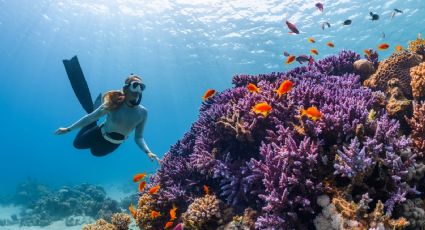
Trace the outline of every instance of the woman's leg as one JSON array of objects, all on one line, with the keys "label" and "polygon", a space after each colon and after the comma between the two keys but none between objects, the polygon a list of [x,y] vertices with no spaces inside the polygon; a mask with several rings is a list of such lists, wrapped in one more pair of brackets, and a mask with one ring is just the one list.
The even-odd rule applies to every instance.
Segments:
[{"label": "woman's leg", "polygon": [[112,152],[118,148],[119,146],[119,144],[114,144],[104,139],[103,136],[102,137],[100,133],[100,138],[102,139],[97,139],[93,144],[91,147],[91,152],[94,156],[98,156],[99,157],[104,156]]},{"label": "woman's leg", "polygon": [[82,128],[81,129],[76,136],[73,143],[73,146],[78,149],[85,149],[90,148],[90,147],[93,142],[94,133],[96,126],[98,129],[97,123],[95,122],[92,123]]}]

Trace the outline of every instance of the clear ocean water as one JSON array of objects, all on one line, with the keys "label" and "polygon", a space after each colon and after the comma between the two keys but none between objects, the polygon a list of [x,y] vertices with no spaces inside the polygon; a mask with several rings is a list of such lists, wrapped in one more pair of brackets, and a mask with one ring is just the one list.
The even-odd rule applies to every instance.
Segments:
[{"label": "clear ocean water", "polygon": [[[386,51],[380,52],[380,60],[391,54],[397,44],[406,45],[408,41],[416,38],[419,33],[425,34],[425,0],[323,0],[324,11],[320,12],[315,6],[315,1],[297,0],[232,1],[210,0],[154,0],[150,1],[126,0],[95,1],[90,0],[0,0],[0,120],[2,124],[0,134],[0,195],[13,193],[17,185],[29,178],[56,187],[87,182],[97,184],[131,184],[132,176],[138,172],[154,173],[159,165],[151,162],[133,141],[133,135],[112,154],[101,158],[92,156],[88,150],[76,150],[71,144],[77,132],[59,136],[53,134],[56,129],[70,125],[85,114],[74,94],[61,61],[77,54],[93,97],[99,93],[122,87],[124,79],[131,73],[140,74],[147,86],[144,92],[142,103],[150,113],[144,135],[151,150],[162,158],[172,144],[182,137],[196,119],[204,92],[211,87],[219,91],[231,87],[231,77],[236,74],[255,74],[284,71],[301,65],[297,63],[285,65],[284,51],[297,55],[309,54],[309,49],[316,48],[319,53],[316,60],[348,48],[360,53],[367,48],[376,48],[379,43],[388,43],[391,47]],[[297,35],[289,34],[284,20],[294,23],[301,32]],[[371,21],[369,12],[377,13],[381,18],[376,21]],[[320,23],[328,20],[332,27],[322,30]],[[394,8],[400,9],[404,12],[391,17]],[[342,22],[347,19],[353,20],[351,25],[343,26]],[[333,41],[335,48],[326,47],[327,41]],[[312,36],[317,42],[312,44],[306,40]]]}]

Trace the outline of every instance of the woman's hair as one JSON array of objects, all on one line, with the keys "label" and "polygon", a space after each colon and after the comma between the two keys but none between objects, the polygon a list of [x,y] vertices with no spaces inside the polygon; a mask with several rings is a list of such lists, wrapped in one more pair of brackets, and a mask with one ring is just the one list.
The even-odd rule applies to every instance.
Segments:
[{"label": "woman's hair", "polygon": [[131,74],[130,76],[126,78],[125,83],[125,85],[122,90],[113,90],[106,92],[104,96],[103,95],[103,100],[105,104],[105,109],[110,110],[114,110],[118,108],[124,103],[125,99],[125,92],[128,88],[128,84],[133,81],[142,81],[141,78],[136,75]]}]

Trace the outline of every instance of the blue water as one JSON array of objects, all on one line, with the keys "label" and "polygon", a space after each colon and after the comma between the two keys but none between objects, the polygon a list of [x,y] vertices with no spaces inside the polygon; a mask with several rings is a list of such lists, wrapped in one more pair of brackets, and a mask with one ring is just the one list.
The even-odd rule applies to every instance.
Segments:
[{"label": "blue water", "polygon": [[[71,146],[76,132],[60,136],[52,134],[59,127],[66,127],[85,114],[73,93],[61,60],[77,55],[87,79],[93,97],[100,92],[121,88],[125,77],[131,73],[140,74],[147,86],[141,103],[148,108],[149,116],[144,135],[150,149],[161,157],[186,131],[197,118],[198,110],[202,102],[201,97],[207,88],[213,88],[220,91],[231,86],[231,77],[235,74],[252,74],[285,71],[300,64],[284,65],[283,50],[296,55],[310,52],[311,47],[319,50],[318,59],[337,52],[342,49],[350,49],[359,52],[385,42],[391,45],[389,50],[380,52],[380,58],[387,57],[398,43],[406,47],[408,40],[414,40],[419,32],[425,33],[425,0],[357,0],[322,1],[326,7],[323,14],[315,8],[314,1],[287,0],[273,1],[200,1],[182,0],[110,1],[66,0],[62,1],[0,0],[0,119],[2,128],[0,132],[0,194],[12,193],[17,184],[29,177],[53,186],[86,182],[93,183],[129,183],[135,172],[154,172],[158,166],[150,161],[134,142],[132,137],[115,152],[105,157],[99,158],[92,156],[88,150],[76,150]],[[286,19],[296,24],[301,33],[297,35],[290,35],[284,23]],[[380,20],[372,22],[369,15],[370,10],[380,15]],[[319,26],[321,21],[329,21],[332,27],[324,30]],[[391,19],[391,14],[394,7],[405,11]],[[346,18],[353,21],[349,27],[340,25]],[[324,44],[330,40],[337,46],[332,49]],[[314,37],[316,44],[307,43],[307,37]]]}]

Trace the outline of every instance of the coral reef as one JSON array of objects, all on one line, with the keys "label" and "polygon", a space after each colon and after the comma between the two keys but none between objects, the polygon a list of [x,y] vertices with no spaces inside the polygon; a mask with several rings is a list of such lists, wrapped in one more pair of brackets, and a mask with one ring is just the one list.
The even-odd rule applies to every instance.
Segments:
[{"label": "coral reef", "polygon": [[[401,50],[379,64],[376,52],[368,56],[368,60],[361,60],[359,55],[350,51],[343,51],[338,54],[286,72],[256,75],[237,75],[232,78],[233,87],[216,94],[202,104],[198,120],[192,124],[189,131],[167,152],[157,173],[151,177],[146,190],[140,194],[136,217],[136,221],[140,229],[161,229],[169,219],[167,213],[175,204],[178,209],[176,221],[188,229],[383,229],[422,228],[423,201],[425,189],[425,166],[423,161],[425,106],[421,107],[413,103],[423,88],[415,76],[421,74],[421,70],[413,69],[411,82],[411,68],[419,64],[423,58],[416,53]],[[260,102],[265,102],[273,108],[266,116],[255,114],[251,109]],[[294,88],[280,97],[275,91],[283,81],[291,81]],[[304,115],[300,112],[311,107],[317,108],[321,115],[317,120]],[[255,84],[262,91],[255,93],[246,90],[249,83]],[[155,195],[146,191],[157,184],[161,187]],[[150,218],[153,210],[161,213],[160,217]],[[409,122],[410,128],[403,127]]]},{"label": "coral reef", "polygon": [[94,224],[88,224],[83,226],[82,230],[128,230],[131,219],[129,215],[124,213],[116,213],[114,214],[113,214],[111,219],[112,219],[111,223],[109,223],[105,220],[101,218],[97,220]]},{"label": "coral reef", "polygon": [[423,62],[417,66],[413,67],[410,69],[411,81],[411,85],[413,97],[418,101],[424,100],[425,98],[425,62]]},{"label": "coral reef", "polygon": [[102,218],[107,220],[111,219],[112,213],[120,211],[118,206],[118,202],[107,197],[103,188],[99,186],[84,184],[78,185],[71,187],[65,186],[57,190],[51,190],[45,186],[33,181],[28,181],[19,185],[17,189],[16,200],[13,201],[17,204],[23,205],[24,209],[17,218],[21,226],[45,226],[50,224],[54,221],[65,219],[68,226],[86,223],[94,219]]},{"label": "coral reef", "polygon": [[364,81],[364,85],[369,87],[375,90],[386,92],[388,88],[388,82],[394,78],[398,80],[400,89],[405,96],[409,98],[412,96],[412,91],[410,85],[411,81],[410,72],[410,68],[415,66],[419,64],[422,60],[422,56],[408,51],[406,49],[402,51],[393,53],[392,55],[385,60],[380,62],[378,67],[375,73],[368,79]]}]

